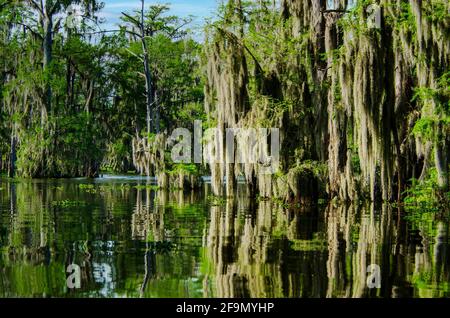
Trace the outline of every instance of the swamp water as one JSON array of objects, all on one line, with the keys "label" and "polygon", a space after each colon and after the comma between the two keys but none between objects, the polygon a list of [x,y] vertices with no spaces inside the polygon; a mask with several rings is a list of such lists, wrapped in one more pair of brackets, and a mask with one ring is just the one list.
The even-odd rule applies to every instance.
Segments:
[{"label": "swamp water", "polygon": [[[449,223],[435,213],[413,218],[389,205],[362,204],[288,208],[269,201],[250,200],[241,186],[234,199],[212,198],[209,184],[198,192],[160,191],[148,185],[144,178],[107,176],[96,180],[41,180],[9,181],[0,178],[0,297],[272,297],[450,297],[450,276]],[[80,288],[68,289],[66,270],[73,263],[80,268]],[[369,288],[367,283],[371,264],[379,267],[380,288]]]}]

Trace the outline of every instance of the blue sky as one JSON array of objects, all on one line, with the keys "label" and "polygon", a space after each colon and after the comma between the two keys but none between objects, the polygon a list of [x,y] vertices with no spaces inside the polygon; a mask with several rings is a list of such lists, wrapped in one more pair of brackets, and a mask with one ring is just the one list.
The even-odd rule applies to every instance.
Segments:
[{"label": "blue sky", "polygon": [[[170,14],[176,15],[182,17],[192,15],[196,17],[192,26],[192,28],[201,26],[206,18],[213,17],[215,11],[218,6],[219,0],[156,0],[158,1],[150,0],[146,0],[146,6],[153,4],[170,4],[171,9]],[[105,6],[100,14],[106,21],[101,28],[107,29],[112,27],[120,21],[121,12],[128,12],[141,7],[141,0],[103,0]]]}]

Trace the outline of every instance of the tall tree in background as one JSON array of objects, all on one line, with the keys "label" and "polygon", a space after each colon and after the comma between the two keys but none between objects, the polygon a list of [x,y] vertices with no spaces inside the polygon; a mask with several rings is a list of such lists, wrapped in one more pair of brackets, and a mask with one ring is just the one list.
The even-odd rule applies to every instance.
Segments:
[{"label": "tall tree in background", "polygon": [[7,3],[7,13],[1,26],[8,25],[11,30],[7,45],[4,50],[8,53],[11,59],[8,82],[3,91],[3,101],[9,110],[10,122],[12,126],[11,135],[10,176],[15,175],[16,146],[22,145],[19,149],[22,153],[16,157],[21,161],[21,174],[30,176],[61,175],[72,174],[73,172],[63,172],[55,166],[62,166],[60,161],[57,157],[62,153],[58,148],[58,138],[62,138],[62,122],[59,117],[64,113],[65,105],[63,105],[61,95],[59,91],[64,84],[59,76],[62,66],[59,59],[55,61],[53,56],[56,49],[60,58],[61,49],[69,42],[61,32],[66,10],[71,6],[76,5],[84,9],[85,15],[81,18],[95,20],[94,14],[102,7],[96,0],[53,1],[15,0]]},{"label": "tall tree in background", "polygon": [[151,5],[147,11],[145,9],[145,0],[141,0],[141,10],[136,12],[132,15],[123,12],[122,20],[128,24],[131,28],[127,29],[127,32],[138,38],[142,46],[142,52],[141,57],[144,69],[144,74],[146,86],[147,127],[147,134],[149,135],[154,132],[159,133],[160,129],[160,110],[159,105],[158,92],[155,88],[155,77],[150,66],[151,62],[151,58],[148,46],[149,42],[156,36],[162,33],[172,39],[177,39],[186,33],[181,29],[189,23],[191,19],[181,19],[175,16],[167,16],[166,14],[169,10],[168,5]]},{"label": "tall tree in background", "polygon": [[19,0],[15,0],[19,4],[28,5],[34,15],[38,17],[38,21],[34,25],[29,23],[34,21],[32,19],[19,23],[34,31],[32,32],[39,36],[42,41],[42,48],[43,52],[42,61],[43,72],[46,79],[44,101],[43,105],[46,107],[42,109],[42,116],[45,117],[46,113],[50,112],[52,107],[52,88],[50,83],[52,74],[50,69],[53,56],[53,46],[54,36],[61,24],[63,17],[56,17],[62,13],[66,12],[69,7],[73,5],[79,5],[83,7],[84,11],[89,16],[100,10],[101,6],[97,0]]}]

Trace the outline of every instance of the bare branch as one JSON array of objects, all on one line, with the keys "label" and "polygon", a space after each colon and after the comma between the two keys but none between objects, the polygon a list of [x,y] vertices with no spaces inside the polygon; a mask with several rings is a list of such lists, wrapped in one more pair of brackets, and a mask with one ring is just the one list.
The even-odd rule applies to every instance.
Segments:
[{"label": "bare branch", "polygon": [[54,16],[52,15],[56,14],[57,9],[59,4],[58,1],[55,1],[54,5],[52,7],[49,11],[48,14],[50,16]]},{"label": "bare branch", "polygon": [[55,33],[57,33],[61,27],[62,18],[59,18],[56,22],[54,26],[53,31]]},{"label": "bare branch", "polygon": [[181,29],[192,22],[192,20],[185,20],[182,24],[175,28],[169,35],[170,37],[174,37],[179,31]]},{"label": "bare branch", "polygon": [[43,40],[43,36],[37,31],[32,29],[31,27],[26,24],[19,22],[14,22],[15,24],[20,25],[24,27],[28,30],[34,35],[39,38]]},{"label": "bare branch", "polygon": [[141,22],[137,20],[131,16],[126,13],[122,12],[122,16],[123,15],[130,20],[137,26],[141,27]]},{"label": "bare branch", "polygon": [[124,31],[125,32],[129,34],[135,35],[136,36],[140,38],[142,38],[140,34],[134,32],[126,29],[122,30],[105,30],[90,32],[80,33],[80,35],[93,35],[97,34],[112,33],[116,33]]},{"label": "bare branch", "polygon": [[41,15],[44,16],[44,12],[43,7],[40,6],[36,1],[32,0],[27,0],[30,5],[35,9],[38,10]]}]

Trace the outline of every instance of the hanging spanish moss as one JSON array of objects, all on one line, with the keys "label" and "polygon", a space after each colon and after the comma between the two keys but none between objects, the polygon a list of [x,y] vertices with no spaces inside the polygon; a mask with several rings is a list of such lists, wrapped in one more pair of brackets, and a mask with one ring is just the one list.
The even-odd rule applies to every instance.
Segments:
[{"label": "hanging spanish moss", "polygon": [[[219,130],[229,127],[248,128],[275,125],[281,129],[282,152],[280,170],[276,175],[269,177],[258,173],[258,165],[236,164],[234,168],[223,164],[211,165],[215,192],[220,193],[225,175],[228,189],[232,190],[230,178],[244,173],[248,184],[256,187],[259,194],[265,197],[275,196],[287,200],[303,200],[301,196],[322,195],[326,187],[329,196],[347,200],[361,198],[390,200],[399,199],[412,178],[424,180],[431,167],[436,170],[438,182],[442,189],[448,189],[448,125],[449,3],[442,1],[411,1],[407,3],[392,1],[286,1],[279,6],[265,2],[250,5],[249,14],[243,17],[240,1],[230,1],[224,9],[224,20],[219,24],[211,26],[205,50],[207,64],[206,111]],[[216,146],[226,153],[223,141],[218,140]],[[262,13],[266,20],[260,21]]]}]

